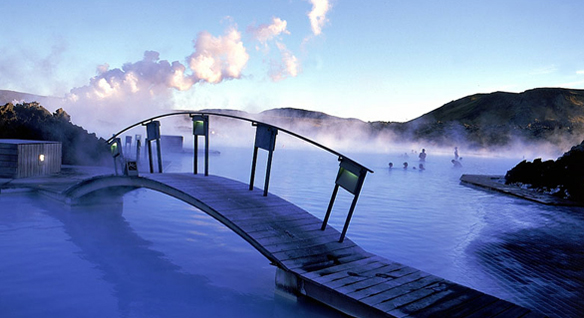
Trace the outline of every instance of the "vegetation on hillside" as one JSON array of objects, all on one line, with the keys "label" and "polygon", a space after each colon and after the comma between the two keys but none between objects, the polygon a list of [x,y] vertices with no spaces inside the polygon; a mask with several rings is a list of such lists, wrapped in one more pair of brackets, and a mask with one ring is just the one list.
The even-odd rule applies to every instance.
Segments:
[{"label": "vegetation on hillside", "polygon": [[103,138],[97,138],[95,134],[90,134],[81,127],[75,125],[70,122],[70,117],[63,109],[59,109],[52,114],[37,102],[17,104],[8,103],[0,107],[0,138],[5,139],[21,139],[34,140],[57,141],[62,143],[63,164],[78,165],[102,165],[110,163],[111,157],[107,143]]},{"label": "vegetation on hillside", "polygon": [[[316,140],[337,141],[356,140],[365,147],[370,142],[396,144],[418,143],[427,146],[447,147],[462,146],[468,150],[494,150],[521,144],[532,145],[536,141],[558,146],[555,151],[563,150],[569,145],[579,144],[584,134],[584,90],[553,88],[539,88],[519,93],[498,92],[487,94],[476,94],[453,101],[411,121],[405,123],[380,121],[366,122],[356,119],[335,117],[325,113],[293,108],[283,108],[267,110],[259,114],[251,114],[241,111],[219,109],[210,111],[256,119],[282,127]],[[67,163],[89,163],[101,160],[102,146],[94,135],[89,134],[80,127],[72,125],[63,110],[59,110],[53,115],[36,103],[14,105],[9,103],[3,106],[0,137],[5,138],[52,139],[63,141],[65,159]],[[24,98],[26,94],[0,90],[0,103],[5,98]],[[94,146],[78,153],[68,147],[71,145],[82,146],[85,144]],[[224,123],[234,125],[233,121],[216,118],[213,123]],[[55,122],[69,124],[56,131],[49,127],[56,126]],[[79,131],[83,136],[73,137],[73,131]],[[187,128],[190,123],[187,118],[185,124]],[[18,119],[9,119],[18,115]],[[13,124],[8,121],[17,120]],[[35,128],[35,124],[42,125]]]},{"label": "vegetation on hillside", "polygon": [[554,144],[559,140],[572,144],[579,143],[584,132],[584,90],[553,88],[539,88],[519,93],[498,92],[487,94],[477,94],[465,97],[449,103],[405,124],[415,140],[424,140],[438,144],[452,145],[466,142],[469,148],[486,148],[496,146],[504,146],[515,140],[527,142],[540,141],[548,141]]}]

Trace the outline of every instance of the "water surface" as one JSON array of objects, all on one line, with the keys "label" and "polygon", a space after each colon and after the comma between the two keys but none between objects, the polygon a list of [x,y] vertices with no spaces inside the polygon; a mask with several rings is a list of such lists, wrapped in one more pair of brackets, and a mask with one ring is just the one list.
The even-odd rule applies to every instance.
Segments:
[{"label": "water surface", "polygon": [[[4,191],[0,198],[0,316],[15,317],[57,316],[64,317],[334,317],[340,314],[306,300],[293,301],[274,292],[275,268],[247,243],[212,218],[183,202],[149,190],[139,189],[124,195],[123,206],[116,209],[91,209],[71,211],[24,192]],[[582,253],[584,222],[581,208],[549,207],[516,198],[461,185],[459,179],[462,173],[485,174],[503,174],[520,160],[465,156],[462,169],[453,169],[449,155],[438,155],[427,149],[426,170],[402,169],[402,161],[409,161],[410,167],[419,165],[414,153],[405,159],[398,154],[354,154],[355,158],[376,172],[368,175],[347,236],[368,251],[554,316],[577,317],[584,313],[580,304],[583,276],[576,266],[584,264]],[[300,206],[319,218],[323,217],[331,195],[338,166],[337,158],[321,151],[276,149],[270,182],[270,191]],[[223,148],[220,155],[211,156],[210,172],[249,183],[251,149]],[[352,196],[340,190],[329,225],[342,229]],[[165,155],[165,171],[192,171],[192,154]],[[260,152],[255,185],[262,187],[266,156]],[[394,169],[388,169],[388,161],[394,162]]]}]

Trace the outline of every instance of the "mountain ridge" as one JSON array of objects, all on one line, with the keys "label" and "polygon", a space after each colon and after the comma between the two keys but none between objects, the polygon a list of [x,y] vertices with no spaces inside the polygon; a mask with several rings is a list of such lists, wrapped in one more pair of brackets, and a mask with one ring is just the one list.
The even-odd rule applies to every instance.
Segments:
[{"label": "mountain ridge", "polygon": [[[327,135],[335,140],[356,138],[362,142],[374,140],[395,143],[414,143],[450,147],[463,144],[469,149],[493,148],[504,147],[516,141],[528,142],[543,141],[563,148],[580,143],[584,132],[584,90],[563,88],[544,88],[531,89],[520,93],[499,92],[474,94],[449,102],[409,122],[364,121],[353,118],[341,118],[321,112],[289,107],[270,109],[257,114],[248,113],[244,111],[224,109],[214,109],[200,110],[223,113],[262,121],[309,136],[320,136]],[[14,96],[32,98],[48,98],[31,94],[0,90],[0,104],[17,100]]]},{"label": "mountain ridge", "polygon": [[560,88],[537,88],[518,93],[512,93],[499,91],[488,94],[475,94],[453,101],[415,119],[411,122],[423,120],[452,121],[459,121],[465,123],[474,124],[497,120],[509,120],[512,125],[527,125],[532,122],[551,120],[566,123],[584,122],[584,90]]}]

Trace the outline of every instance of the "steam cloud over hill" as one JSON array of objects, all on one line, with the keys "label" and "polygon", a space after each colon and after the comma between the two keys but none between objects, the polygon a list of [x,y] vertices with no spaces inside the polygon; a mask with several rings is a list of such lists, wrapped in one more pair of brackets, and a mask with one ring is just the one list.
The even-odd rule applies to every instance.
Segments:
[{"label": "steam cloud over hill", "polygon": [[[270,123],[306,136],[328,145],[343,149],[385,151],[413,145],[428,148],[446,147],[450,149],[455,146],[470,151],[487,151],[511,149],[518,154],[533,153],[535,157],[544,154],[554,157],[581,142],[584,135],[584,90],[553,88],[539,88],[520,93],[497,92],[489,94],[478,94],[465,97],[447,104],[414,120],[405,123],[391,122],[364,122],[360,120],[335,117],[324,113],[292,108],[272,109],[255,115],[238,110],[236,115]],[[35,99],[34,95],[5,91],[0,91],[0,104],[21,99]],[[184,122],[176,124],[176,130],[189,134],[189,124],[185,118]],[[53,104],[58,100],[35,96],[40,100]],[[147,118],[147,116],[134,115],[134,122]],[[224,124],[229,126],[233,124],[219,120],[212,125]],[[228,110],[212,110],[216,112],[236,112]],[[116,129],[123,129],[124,125],[118,125]],[[168,111],[161,110],[157,115]]]}]

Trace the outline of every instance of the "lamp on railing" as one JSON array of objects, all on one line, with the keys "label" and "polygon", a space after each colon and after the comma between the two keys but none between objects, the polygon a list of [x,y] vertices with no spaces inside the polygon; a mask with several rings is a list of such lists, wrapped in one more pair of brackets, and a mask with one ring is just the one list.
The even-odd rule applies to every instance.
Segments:
[{"label": "lamp on railing", "polygon": [[252,167],[250,181],[250,185],[249,189],[253,190],[258,149],[261,148],[268,151],[268,158],[265,178],[265,182],[263,195],[267,197],[268,190],[270,173],[271,169],[271,165],[273,154],[274,149],[275,151],[276,136],[278,132],[278,128],[268,125],[254,122],[252,125],[257,126],[256,131]]},{"label": "lamp on railing", "polygon": [[198,136],[205,136],[205,176],[208,176],[209,149],[209,115],[189,115],[192,119],[193,123],[194,147],[194,164],[193,162],[194,170],[194,174],[198,174]]},{"label": "lamp on railing", "polygon": [[[111,141],[110,146],[110,151],[112,155],[114,163],[115,174],[118,175],[118,169],[117,164],[119,159],[123,161],[123,157],[121,139],[116,137]],[[123,162],[121,165],[123,170]]]},{"label": "lamp on railing", "polygon": [[325,230],[331,212],[337,195],[339,186],[340,186],[349,192],[354,195],[354,197],[342,232],[340,237],[339,242],[343,242],[356,205],[368,169],[353,161],[344,157],[339,157],[340,165],[336,179],[334,188],[325,217],[322,224],[321,230]]},{"label": "lamp on railing", "polygon": [[157,151],[158,167],[159,173],[162,173],[161,144],[160,146],[160,121],[151,121],[142,125],[146,126],[147,134],[146,140],[148,147],[149,162],[150,168],[150,173],[153,173],[153,168],[152,147],[152,141],[154,140],[156,141]]}]

